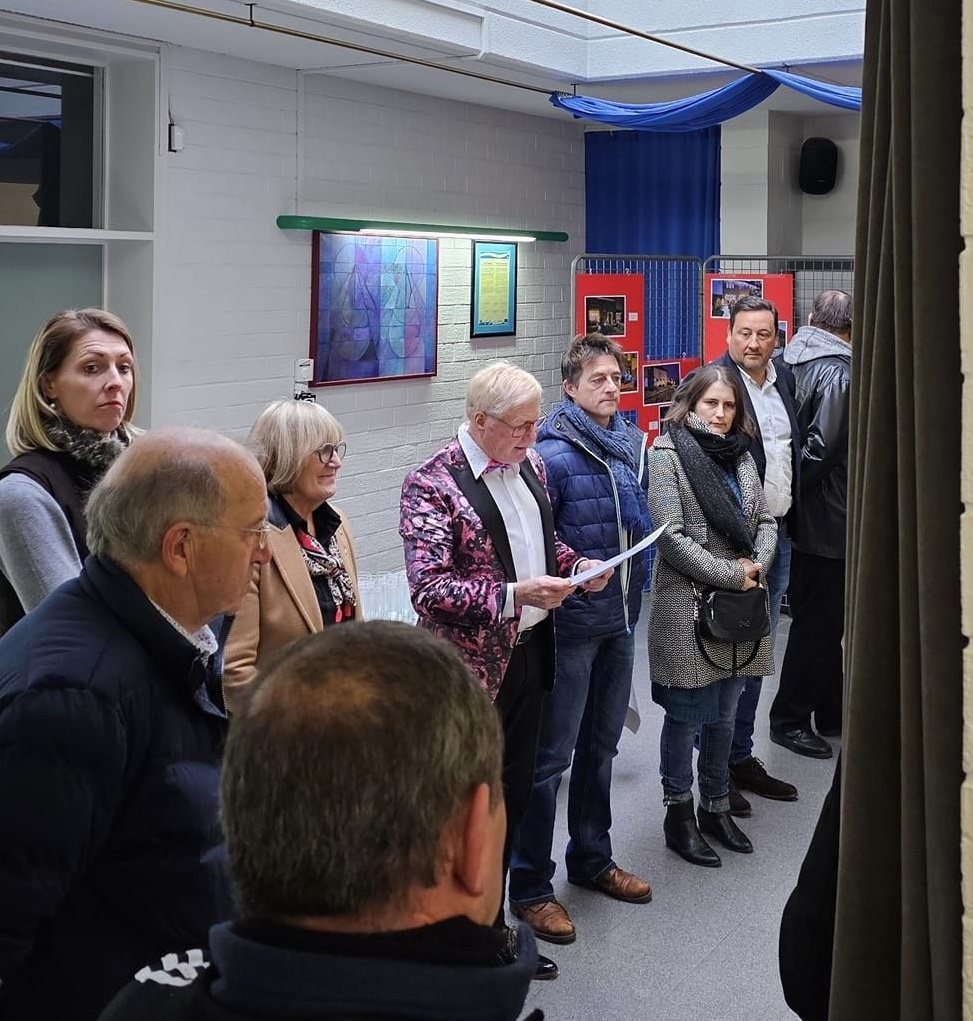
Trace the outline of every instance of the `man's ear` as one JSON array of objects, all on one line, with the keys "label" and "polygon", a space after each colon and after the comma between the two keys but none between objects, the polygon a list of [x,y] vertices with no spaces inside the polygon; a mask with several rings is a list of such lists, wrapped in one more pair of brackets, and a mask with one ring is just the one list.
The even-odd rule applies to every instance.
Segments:
[{"label": "man's ear", "polygon": [[185,523],[175,523],[168,528],[163,536],[160,553],[162,562],[168,571],[178,578],[183,578],[190,572],[193,554],[193,546],[195,539],[191,526]]},{"label": "man's ear", "polygon": [[496,863],[490,860],[497,847],[496,841],[491,840],[492,828],[497,824],[495,814],[498,809],[492,808],[490,802],[490,787],[482,782],[474,790],[461,810],[462,817],[457,838],[457,846],[454,858],[454,871],[456,879],[470,896],[478,897],[487,892]]},{"label": "man's ear", "polygon": [[577,388],[568,380],[563,380],[562,385],[563,391],[565,395],[573,400],[577,392]]}]

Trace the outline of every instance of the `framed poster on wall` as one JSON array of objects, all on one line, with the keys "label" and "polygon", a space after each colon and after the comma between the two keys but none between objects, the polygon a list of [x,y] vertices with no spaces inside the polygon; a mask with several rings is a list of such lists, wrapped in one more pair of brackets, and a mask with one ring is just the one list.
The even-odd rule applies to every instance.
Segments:
[{"label": "framed poster on wall", "polygon": [[432,239],[313,232],[310,358],[314,359],[314,386],[436,375],[437,362],[438,240]]},{"label": "framed poster on wall", "polygon": [[475,239],[472,243],[472,262],[471,337],[488,336],[510,336],[516,334],[517,243],[479,241]]}]

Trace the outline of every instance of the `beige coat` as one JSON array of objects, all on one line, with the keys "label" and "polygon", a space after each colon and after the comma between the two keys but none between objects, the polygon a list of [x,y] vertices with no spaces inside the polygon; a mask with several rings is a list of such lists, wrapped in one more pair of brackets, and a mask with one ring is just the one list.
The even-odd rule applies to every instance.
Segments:
[{"label": "beige coat", "polygon": [[[227,705],[232,712],[235,697],[254,677],[258,669],[268,656],[295,640],[323,630],[323,621],[311,578],[293,530],[289,524],[281,527],[272,524],[269,539],[271,558],[265,565],[255,565],[248,593],[230,630],[225,654],[224,693]],[[336,538],[342,561],[348,571],[356,599],[356,619],[362,619],[354,544],[345,516],[338,510],[341,521]]]}]

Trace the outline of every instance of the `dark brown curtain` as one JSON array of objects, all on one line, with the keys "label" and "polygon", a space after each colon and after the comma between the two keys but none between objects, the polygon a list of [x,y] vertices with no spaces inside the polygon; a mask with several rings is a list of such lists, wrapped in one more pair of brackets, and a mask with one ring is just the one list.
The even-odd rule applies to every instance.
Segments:
[{"label": "dark brown curtain", "polygon": [[962,693],[959,557],[961,398],[958,292],[961,87],[961,0],[867,0],[856,270],[846,624],[846,713],[837,909],[830,1021],[868,1018],[955,1021],[961,1016],[960,814]]}]

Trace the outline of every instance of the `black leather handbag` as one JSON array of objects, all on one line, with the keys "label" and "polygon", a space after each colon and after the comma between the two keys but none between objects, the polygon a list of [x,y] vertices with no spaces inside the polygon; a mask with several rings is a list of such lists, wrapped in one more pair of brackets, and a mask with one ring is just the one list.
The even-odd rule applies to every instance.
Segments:
[{"label": "black leather handbag", "polygon": [[[697,642],[705,660],[718,669],[726,669],[722,665],[715,663],[706,650],[703,640],[733,645],[732,670],[734,674],[746,666],[756,657],[761,639],[768,636],[771,630],[770,625],[768,595],[765,587],[759,585],[746,591],[693,587],[696,598],[695,625]],[[753,642],[753,650],[744,661],[738,663],[736,645]]]}]

